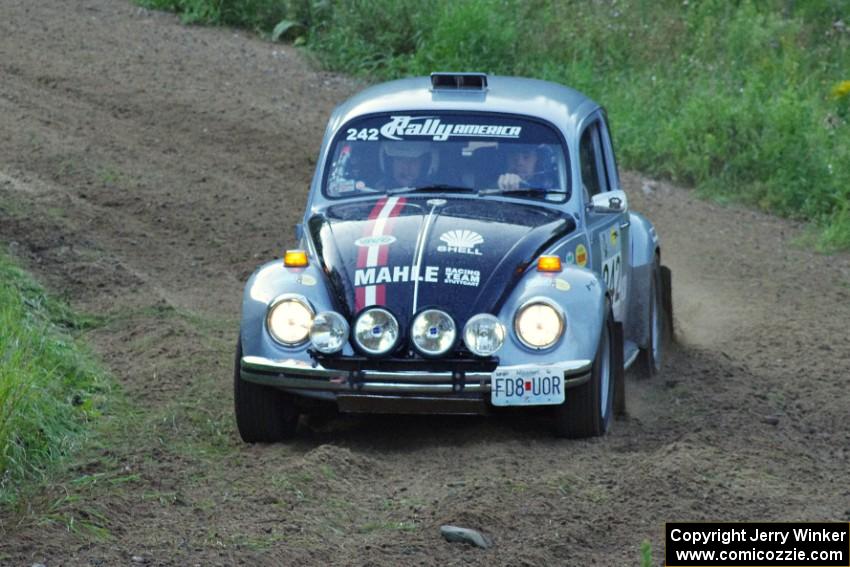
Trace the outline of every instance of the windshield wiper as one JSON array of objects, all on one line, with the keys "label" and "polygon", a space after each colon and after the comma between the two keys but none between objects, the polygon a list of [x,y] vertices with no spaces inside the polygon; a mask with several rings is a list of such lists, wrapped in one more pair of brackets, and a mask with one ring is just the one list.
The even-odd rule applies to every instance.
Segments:
[{"label": "windshield wiper", "polygon": [[463,192],[475,193],[477,191],[471,187],[458,186],[447,184],[434,184],[430,185],[410,188],[408,187],[388,191],[389,194],[398,193],[421,192],[430,191],[440,191]]},{"label": "windshield wiper", "polygon": [[512,189],[502,190],[498,189],[486,190],[480,192],[481,195],[492,195],[496,194],[501,195],[534,196],[540,196],[551,192],[550,190],[541,188],[521,188],[519,189]]}]

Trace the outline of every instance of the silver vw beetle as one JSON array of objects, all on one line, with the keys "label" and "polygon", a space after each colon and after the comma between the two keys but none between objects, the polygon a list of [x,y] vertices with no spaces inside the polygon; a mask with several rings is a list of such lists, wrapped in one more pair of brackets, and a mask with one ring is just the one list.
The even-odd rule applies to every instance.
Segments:
[{"label": "silver vw beetle", "polygon": [[598,104],[572,89],[545,81],[470,73],[437,73],[371,86],[334,110],[325,134],[302,223],[296,227],[300,247],[260,267],[246,283],[235,367],[235,413],[239,431],[245,442],[273,442],[294,436],[299,416],[334,406],[341,412],[455,414],[534,411],[550,416],[556,435],[570,437],[598,436],[608,432],[614,414],[625,409],[624,370],[636,362],[640,375],[652,375],[660,369],[663,346],[671,331],[670,273],[661,263],[659,239],[650,221],[632,211],[621,187],[605,112]]}]

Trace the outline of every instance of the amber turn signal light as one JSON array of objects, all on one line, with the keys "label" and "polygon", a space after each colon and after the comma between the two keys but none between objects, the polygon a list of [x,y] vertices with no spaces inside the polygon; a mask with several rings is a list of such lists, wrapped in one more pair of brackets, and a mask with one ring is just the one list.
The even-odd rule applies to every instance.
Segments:
[{"label": "amber turn signal light", "polygon": [[538,260],[537,266],[537,270],[543,272],[560,272],[562,269],[560,256],[541,256]]},{"label": "amber turn signal light", "polygon": [[286,250],[284,257],[284,265],[287,267],[306,267],[308,263],[307,253],[303,250],[299,250]]}]

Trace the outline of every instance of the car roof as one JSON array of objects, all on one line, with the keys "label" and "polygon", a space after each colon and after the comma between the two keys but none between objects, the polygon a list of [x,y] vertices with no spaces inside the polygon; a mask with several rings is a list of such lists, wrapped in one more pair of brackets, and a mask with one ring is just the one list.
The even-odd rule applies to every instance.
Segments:
[{"label": "car roof", "polygon": [[552,82],[526,78],[486,75],[487,86],[482,89],[433,89],[430,77],[414,77],[382,83],[368,88],[350,98],[337,107],[331,116],[329,127],[333,132],[350,120],[359,116],[376,113],[406,111],[451,111],[492,112],[520,114],[545,120],[561,128],[567,134],[573,134],[576,127],[584,117],[597,109],[599,105],[577,90]]}]

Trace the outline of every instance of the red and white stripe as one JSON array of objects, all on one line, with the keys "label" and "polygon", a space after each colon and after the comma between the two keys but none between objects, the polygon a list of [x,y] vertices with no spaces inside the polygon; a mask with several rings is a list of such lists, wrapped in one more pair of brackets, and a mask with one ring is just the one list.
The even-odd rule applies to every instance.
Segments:
[{"label": "red and white stripe", "polygon": [[[392,196],[379,199],[370,213],[366,225],[363,236],[374,236],[391,235],[394,223],[394,219],[398,216],[406,201],[403,197]],[[355,311],[374,305],[386,305],[386,284],[381,284],[355,287]],[[358,251],[357,264],[357,269],[376,268],[387,265],[389,245],[374,245],[366,247],[360,247]]]}]

